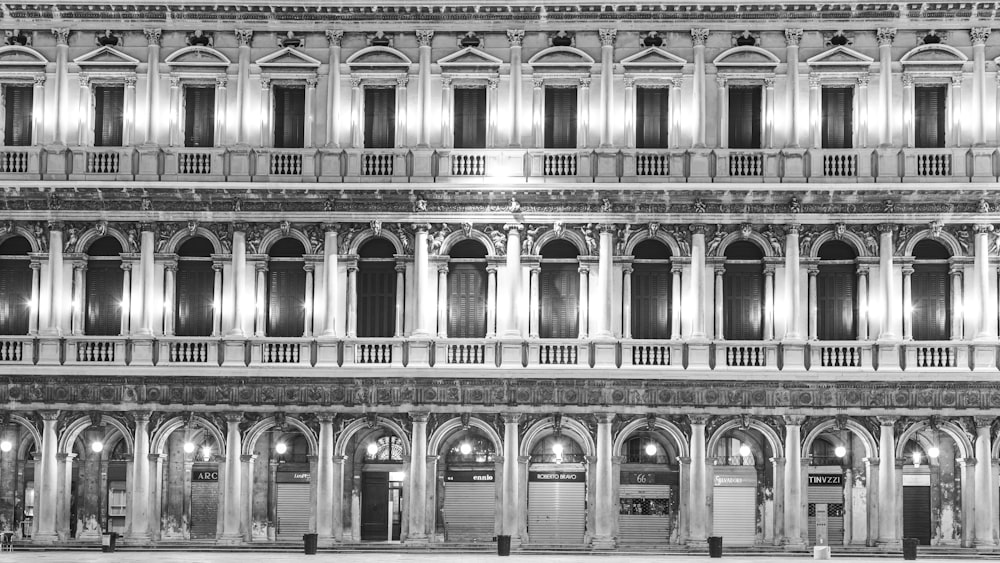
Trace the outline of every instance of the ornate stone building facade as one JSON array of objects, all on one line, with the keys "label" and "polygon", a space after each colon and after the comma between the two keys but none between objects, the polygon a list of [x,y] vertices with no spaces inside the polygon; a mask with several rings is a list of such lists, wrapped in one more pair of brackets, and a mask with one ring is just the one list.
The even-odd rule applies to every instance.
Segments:
[{"label": "ornate stone building facade", "polygon": [[487,543],[508,535],[515,545],[580,545],[607,550],[639,544],[701,546],[713,534],[733,545],[802,547],[816,543],[897,548],[903,536],[931,544],[996,550],[1000,525],[997,245],[1000,101],[993,5],[945,4],[509,3],[400,2],[378,6],[352,1],[330,3],[20,5],[5,7],[0,62],[0,180],[0,526],[27,543],[73,543],[118,530],[129,543],[213,540],[224,544],[291,541],[316,532],[322,545],[374,541]]}]

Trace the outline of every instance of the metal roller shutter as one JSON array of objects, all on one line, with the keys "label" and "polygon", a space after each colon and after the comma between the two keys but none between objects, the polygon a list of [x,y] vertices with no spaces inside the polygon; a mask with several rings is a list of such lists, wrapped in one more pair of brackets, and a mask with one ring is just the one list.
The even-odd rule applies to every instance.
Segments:
[{"label": "metal roller shutter", "polygon": [[302,535],[309,532],[311,505],[310,483],[282,483],[278,482],[277,487],[277,503],[276,510],[278,522],[278,535],[284,539],[301,539]]},{"label": "metal roller shutter", "polygon": [[756,489],[749,487],[714,487],[713,536],[723,536],[723,544],[727,546],[746,546],[755,544],[756,534]]},{"label": "metal roller shutter", "polygon": [[445,496],[443,507],[446,537],[446,541],[466,541],[491,542],[495,534],[495,482],[484,483],[448,482],[445,486]]},{"label": "metal roller shutter", "polygon": [[546,482],[529,482],[528,501],[528,531],[531,544],[548,544],[579,545],[583,543],[586,510],[585,501],[585,487],[584,483]]},{"label": "metal roller shutter", "polygon": [[[661,544],[666,543],[670,540],[671,520],[670,508],[671,489],[670,485],[620,485],[619,541],[623,544]],[[663,499],[667,502],[656,502]]]},{"label": "metal roller shutter", "polygon": [[930,545],[931,534],[930,519],[931,508],[930,503],[930,486],[903,486],[903,531],[904,537],[918,539],[920,545]]},{"label": "metal roller shutter", "polygon": [[192,539],[215,538],[218,524],[218,505],[219,501],[218,482],[206,481],[199,481],[191,483],[191,515],[190,534]]},{"label": "metal roller shutter", "polygon": [[844,535],[844,492],[842,486],[809,486],[808,491],[808,536],[810,544],[816,544],[816,516],[817,504],[825,504],[827,508],[827,545],[843,545]]}]

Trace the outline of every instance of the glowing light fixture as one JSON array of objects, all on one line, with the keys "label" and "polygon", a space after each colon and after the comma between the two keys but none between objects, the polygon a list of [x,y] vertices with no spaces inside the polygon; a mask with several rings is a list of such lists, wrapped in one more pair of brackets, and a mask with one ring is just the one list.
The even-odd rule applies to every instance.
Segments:
[{"label": "glowing light fixture", "polygon": [[0,451],[6,453],[11,451],[13,444],[8,440],[3,440],[0,444]]},{"label": "glowing light fixture", "polygon": [[657,451],[657,446],[653,443],[648,443],[645,448],[645,452],[647,456],[652,456],[656,455]]},{"label": "glowing light fixture", "polygon": [[469,455],[472,451],[472,445],[467,442],[463,442],[460,446],[460,453],[463,455]]},{"label": "glowing light fixture", "polygon": [[563,447],[561,443],[556,442],[552,446],[552,452],[557,456],[561,456],[563,452]]},{"label": "glowing light fixture", "polygon": [[747,457],[751,455],[751,451],[750,447],[746,444],[742,444],[739,449],[739,454],[743,457]]},{"label": "glowing light fixture", "polygon": [[921,463],[922,458],[922,454],[918,451],[913,451],[912,454],[913,465],[916,467],[919,467]]},{"label": "glowing light fixture", "polygon": [[940,454],[940,451],[938,447],[934,446],[933,446],[928,449],[927,453],[928,457],[932,459],[936,459]]},{"label": "glowing light fixture", "polygon": [[280,455],[284,455],[287,451],[287,446],[286,444],[282,442],[278,442],[275,446],[275,451]]},{"label": "glowing light fixture", "polygon": [[191,442],[185,442],[183,448],[185,453],[190,454],[194,452],[196,448],[195,444]]},{"label": "glowing light fixture", "polygon": [[91,443],[91,450],[96,453],[98,453],[102,452],[104,448],[104,444],[100,441],[95,441]]},{"label": "glowing light fixture", "polygon": [[377,444],[373,442],[367,446],[367,452],[369,456],[375,456],[378,452],[379,448]]},{"label": "glowing light fixture", "polygon": [[210,460],[212,455],[212,449],[211,447],[207,445],[203,447],[201,451],[203,459],[206,461]]},{"label": "glowing light fixture", "polygon": [[845,457],[846,453],[846,448],[843,446],[837,446],[834,451],[836,457],[841,458]]}]

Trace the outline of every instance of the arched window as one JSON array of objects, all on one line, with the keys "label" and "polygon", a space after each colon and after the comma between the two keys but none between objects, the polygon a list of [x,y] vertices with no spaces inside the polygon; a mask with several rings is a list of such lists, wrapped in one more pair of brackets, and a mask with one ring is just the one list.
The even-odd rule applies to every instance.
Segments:
[{"label": "arched window", "polygon": [[473,240],[465,240],[455,245],[450,251],[448,278],[448,320],[447,333],[450,338],[482,338],[486,336],[487,294],[488,275],[486,269],[486,250],[480,242]]},{"label": "arched window", "polygon": [[122,316],[123,276],[121,255],[123,246],[112,236],[105,236],[93,242],[87,250],[88,258],[86,276],[86,310],[84,333],[90,335],[119,335],[122,331]]},{"label": "arched window", "polygon": [[383,238],[375,238],[365,243],[359,250],[357,282],[357,337],[391,337],[395,335],[396,292],[395,249],[391,242]]},{"label": "arched window", "polygon": [[764,289],[763,270],[763,253],[760,248],[751,242],[739,241],[729,245],[725,252],[725,272],[723,276],[724,308],[724,338],[728,340],[763,340],[763,293]]},{"label": "arched window", "polygon": [[213,329],[214,273],[212,259],[213,245],[204,237],[193,237],[182,244],[178,251],[178,260],[176,284],[175,333],[179,336],[211,336]]},{"label": "arched window", "polygon": [[541,250],[541,268],[539,276],[540,305],[539,326],[539,337],[544,338],[577,338],[579,334],[579,280],[578,249],[566,240],[556,240],[546,244]]},{"label": "arched window", "polygon": [[913,340],[944,340],[950,338],[949,331],[951,312],[949,305],[951,289],[949,274],[949,264],[950,254],[946,248],[936,241],[925,239],[917,242],[913,250],[913,272],[911,276],[912,322]]},{"label": "arched window", "polygon": [[669,248],[661,242],[654,240],[646,240],[636,246],[634,252],[633,271],[631,275],[631,335],[637,339],[669,339],[671,334],[671,294],[672,290],[671,255]]},{"label": "arched window", "polygon": [[0,243],[0,297],[0,334],[9,335],[23,335],[28,333],[32,306],[31,302],[32,280],[29,254],[31,250],[29,242],[21,236],[13,236]]},{"label": "arched window", "polygon": [[305,249],[300,241],[291,237],[278,240],[269,250],[268,277],[267,335],[273,337],[299,337],[304,334],[305,322],[305,280],[304,259]]},{"label": "arched window", "polygon": [[817,277],[817,336],[819,340],[851,340],[857,338],[857,294],[856,253],[849,245],[841,241],[832,240],[822,245],[818,253],[820,261]]}]

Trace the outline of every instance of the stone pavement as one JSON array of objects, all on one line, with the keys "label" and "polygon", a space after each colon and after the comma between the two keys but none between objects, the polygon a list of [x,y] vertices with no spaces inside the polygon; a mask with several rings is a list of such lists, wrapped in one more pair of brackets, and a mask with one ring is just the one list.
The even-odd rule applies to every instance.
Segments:
[{"label": "stone pavement", "polygon": [[[713,560],[705,555],[670,555],[639,553],[544,554],[514,554],[510,557],[500,558],[491,553],[390,553],[380,552],[358,553],[322,553],[312,556],[290,553],[258,552],[200,552],[130,551],[105,554],[95,550],[94,552],[0,552],[0,562],[33,563],[251,563],[259,561],[270,563],[370,563],[375,560],[381,563],[481,563],[485,560],[495,560],[499,563],[595,563],[601,561],[637,563],[705,563]],[[811,557],[738,556],[726,554],[719,563],[801,563],[812,561]],[[863,558],[846,556],[833,558],[836,562],[851,563],[903,560],[900,555],[887,557]],[[926,563],[939,563],[957,561],[953,558],[937,559],[920,557],[919,561]]]}]

